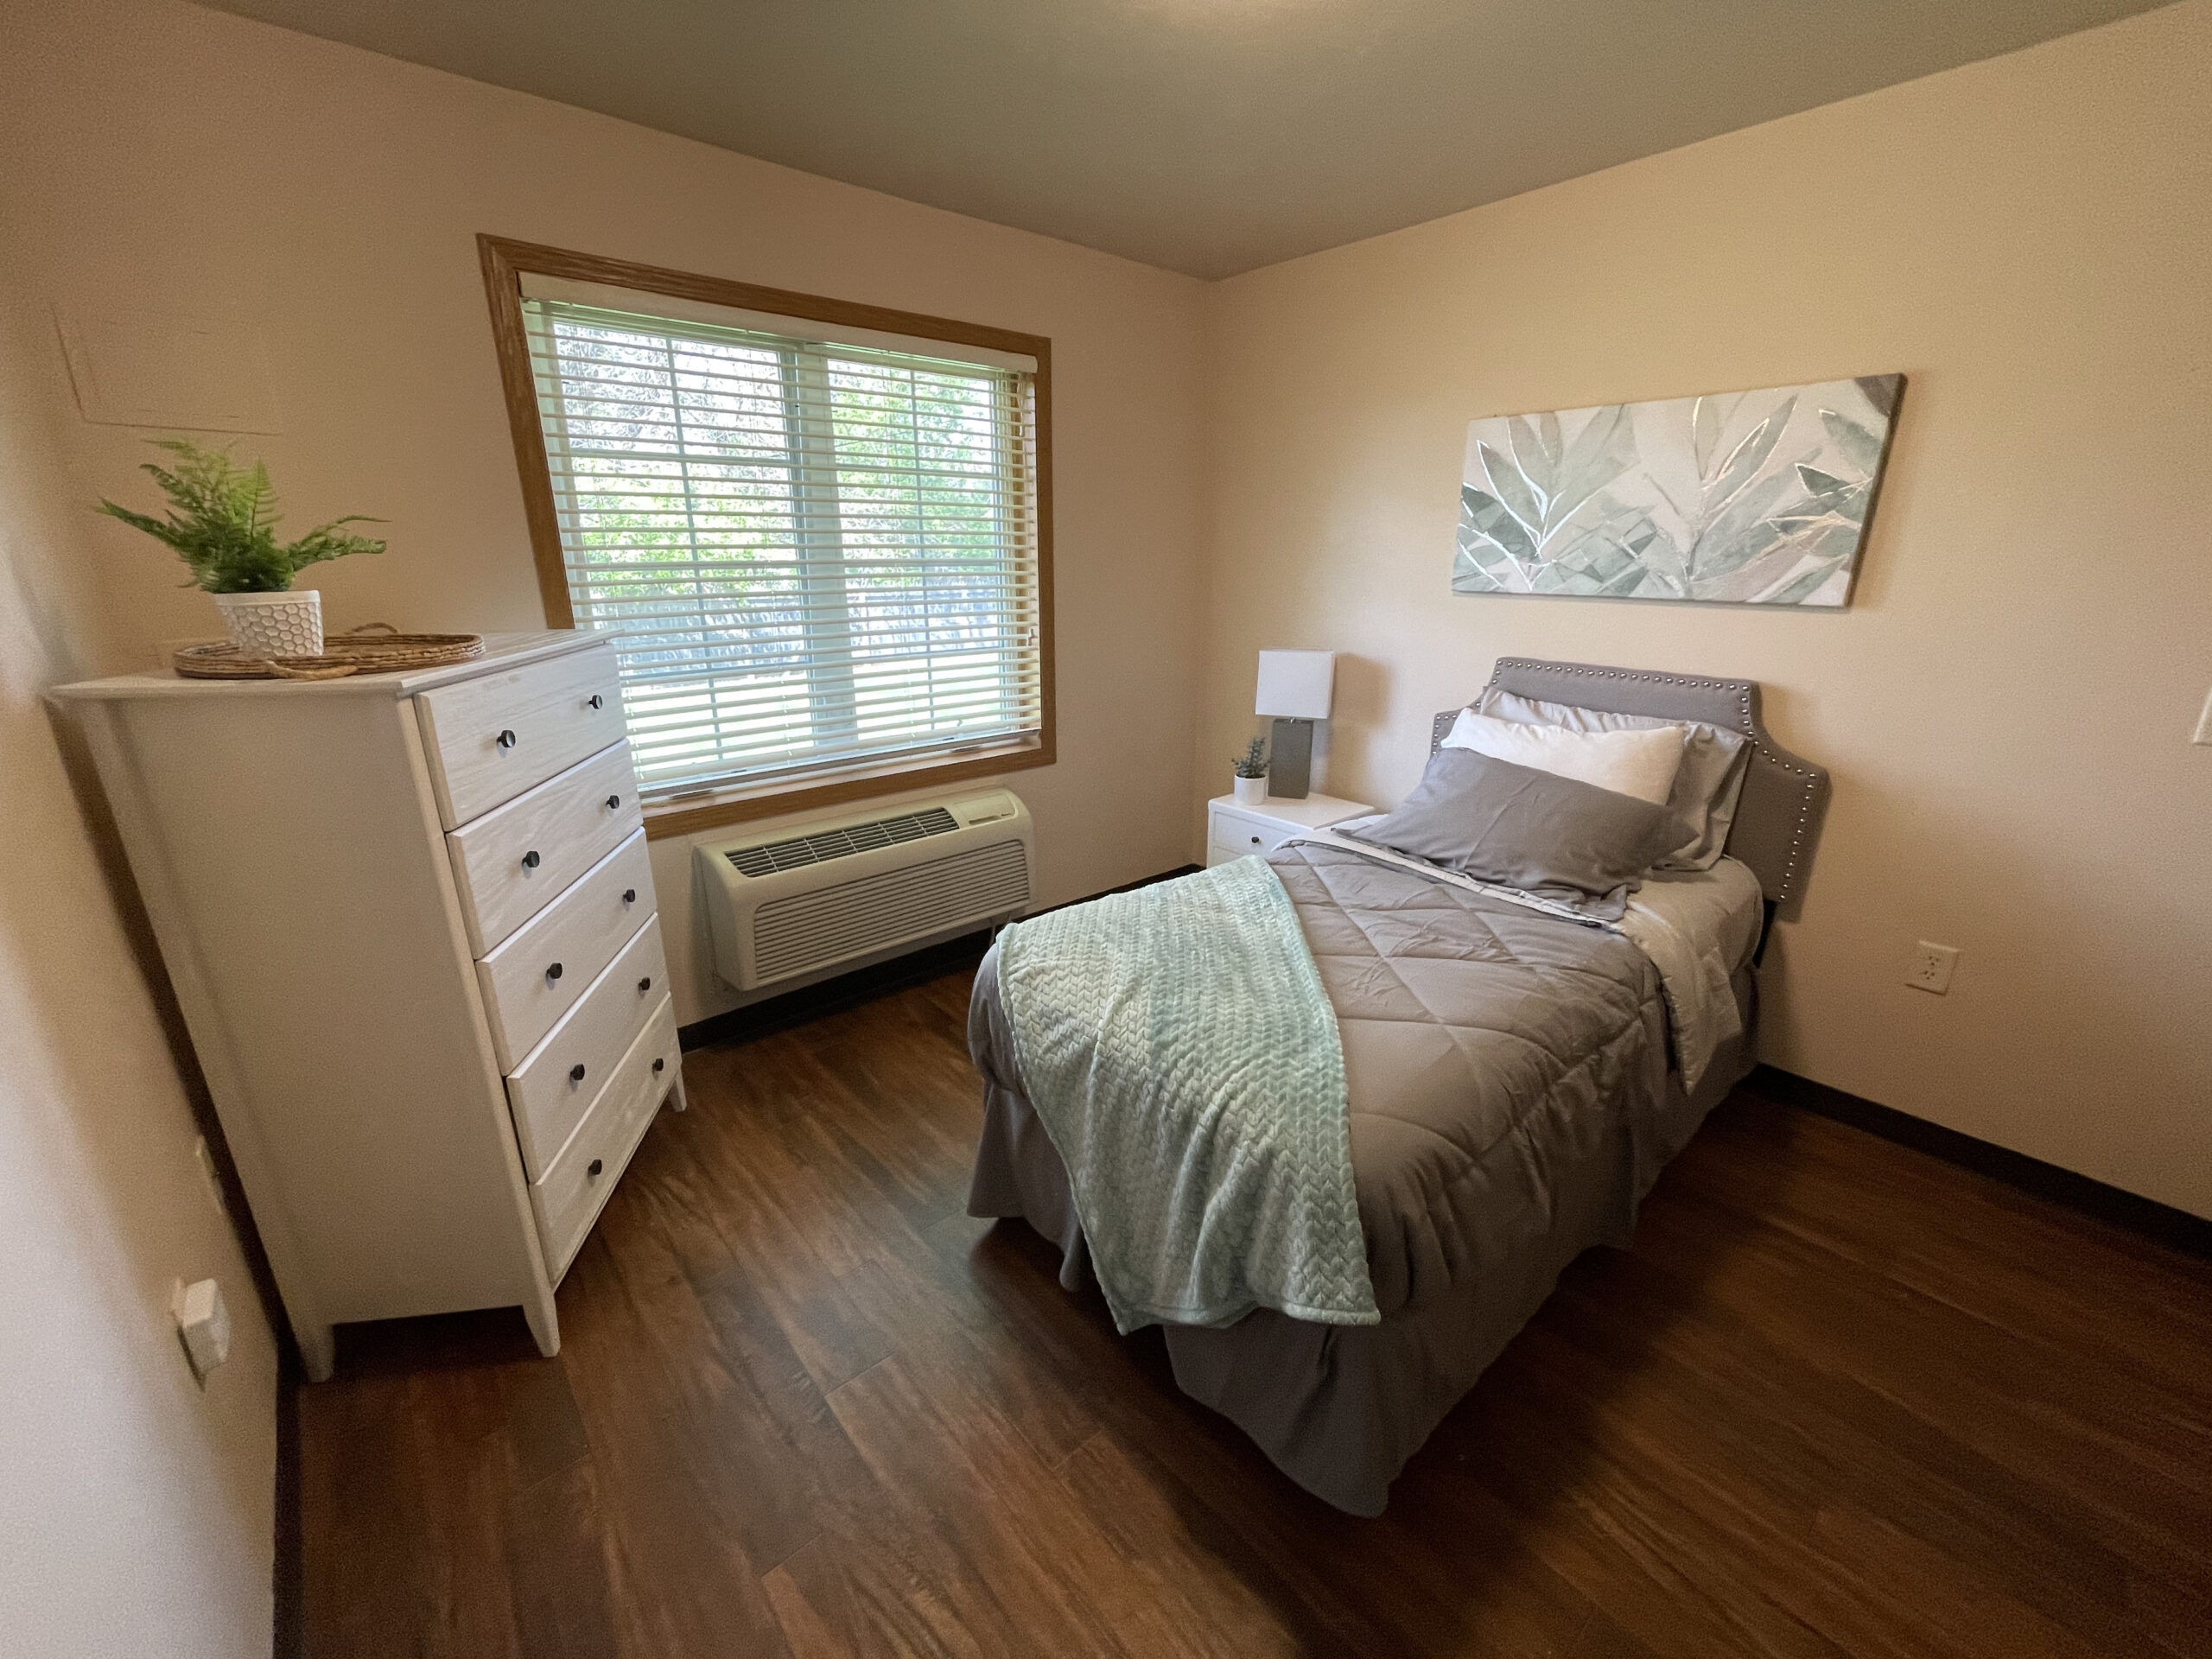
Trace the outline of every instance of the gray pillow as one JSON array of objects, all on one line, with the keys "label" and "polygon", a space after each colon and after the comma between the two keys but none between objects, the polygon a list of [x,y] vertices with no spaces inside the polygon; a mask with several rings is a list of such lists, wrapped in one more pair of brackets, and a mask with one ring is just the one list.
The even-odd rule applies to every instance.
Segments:
[{"label": "gray pillow", "polygon": [[1656,868],[1707,870],[1723,855],[1749,762],[1750,740],[1742,734],[1708,723],[1586,709],[1487,688],[1473,707],[1478,714],[1524,724],[1554,725],[1581,733],[1681,726],[1687,734],[1684,753],[1666,805],[1691,829],[1693,837],[1657,863]]},{"label": "gray pillow", "polygon": [[1606,921],[1624,914],[1627,893],[1656,861],[1686,841],[1686,825],[1670,811],[1633,797],[1463,749],[1440,750],[1431,760],[1419,785],[1395,811],[1362,825],[1357,838],[1419,857],[1479,880],[1523,889]]}]

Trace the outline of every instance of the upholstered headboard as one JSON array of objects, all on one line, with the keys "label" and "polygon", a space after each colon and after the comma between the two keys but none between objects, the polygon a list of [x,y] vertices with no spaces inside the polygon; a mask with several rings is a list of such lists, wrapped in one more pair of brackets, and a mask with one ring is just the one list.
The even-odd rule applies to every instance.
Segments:
[{"label": "upholstered headboard", "polygon": [[[1794,915],[1808,873],[1827,791],[1827,771],[1788,752],[1771,738],[1760,721],[1760,687],[1758,683],[1531,659],[1499,658],[1489,684],[1522,696],[1612,712],[1694,721],[1740,731],[1751,741],[1751,760],[1726,850],[1757,874],[1768,900],[1781,914]],[[1434,753],[1460,710],[1455,708],[1435,715],[1430,753]]]}]

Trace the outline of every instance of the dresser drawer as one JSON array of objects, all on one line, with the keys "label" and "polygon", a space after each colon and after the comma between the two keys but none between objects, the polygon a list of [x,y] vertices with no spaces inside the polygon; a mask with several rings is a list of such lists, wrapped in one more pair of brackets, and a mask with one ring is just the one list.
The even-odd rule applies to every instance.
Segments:
[{"label": "dresser drawer", "polygon": [[599,753],[447,836],[474,956],[483,958],[639,827],[642,819],[626,742]]},{"label": "dresser drawer", "polygon": [[1231,856],[1269,852],[1292,835],[1299,832],[1299,828],[1279,821],[1237,813],[1216,807],[1210,817],[1210,852],[1217,848]]},{"label": "dresser drawer", "polygon": [[680,1072],[681,1055],[671,1000],[663,996],[620,1060],[589,1114],[551,1167],[531,1185],[531,1198],[550,1274],[556,1281],[565,1271],[623,1172],[664,1096]]},{"label": "dresser drawer", "polygon": [[648,921],[593,982],[571,1010],[515,1068],[505,1084],[524,1165],[535,1178],[550,1167],[607,1084],[618,1062],[646,1020],[668,993],[668,979],[658,918]]},{"label": "dresser drawer", "polygon": [[545,1035],[656,909],[645,836],[640,829],[476,965],[500,1070],[509,1071]]},{"label": "dresser drawer", "polygon": [[613,649],[601,646],[423,693],[415,699],[444,828],[454,830],[626,735]]}]

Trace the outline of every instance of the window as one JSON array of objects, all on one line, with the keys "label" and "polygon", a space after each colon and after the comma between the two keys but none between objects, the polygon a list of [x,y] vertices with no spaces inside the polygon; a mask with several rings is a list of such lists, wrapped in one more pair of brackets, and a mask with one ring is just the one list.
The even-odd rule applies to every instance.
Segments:
[{"label": "window", "polygon": [[1046,488],[1040,442],[1047,341],[491,241],[486,259],[550,620],[613,635],[641,792],[681,830],[853,796],[1050,761]]}]

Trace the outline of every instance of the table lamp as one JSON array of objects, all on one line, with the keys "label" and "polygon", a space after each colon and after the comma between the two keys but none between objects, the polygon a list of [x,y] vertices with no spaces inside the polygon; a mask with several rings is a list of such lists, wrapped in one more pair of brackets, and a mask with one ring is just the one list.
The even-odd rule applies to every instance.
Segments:
[{"label": "table lamp", "polygon": [[1274,717],[1270,748],[1268,794],[1276,798],[1303,799],[1309,793],[1313,721],[1328,718],[1332,702],[1334,652],[1306,650],[1262,650],[1260,653],[1255,714]]}]

